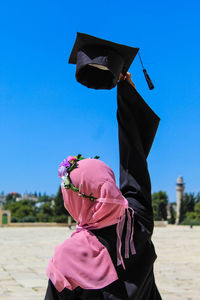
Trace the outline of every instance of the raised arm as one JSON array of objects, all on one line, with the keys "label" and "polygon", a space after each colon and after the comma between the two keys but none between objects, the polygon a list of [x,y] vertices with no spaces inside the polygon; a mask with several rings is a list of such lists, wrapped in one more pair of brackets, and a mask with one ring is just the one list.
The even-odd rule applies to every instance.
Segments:
[{"label": "raised arm", "polygon": [[123,194],[129,200],[129,205],[133,207],[136,213],[147,214],[153,221],[151,194],[151,184],[146,160],[154,139],[160,119],[151,109],[146,103],[136,90],[134,85],[132,82],[130,74],[127,73],[125,76],[121,75],[117,90],[118,109],[117,114],[119,134],[120,168],[120,188]]}]

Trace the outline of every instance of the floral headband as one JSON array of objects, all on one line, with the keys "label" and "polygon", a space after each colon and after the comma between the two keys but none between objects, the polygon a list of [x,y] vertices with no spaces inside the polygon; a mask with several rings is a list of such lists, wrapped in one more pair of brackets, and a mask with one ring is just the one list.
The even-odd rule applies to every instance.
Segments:
[{"label": "floral headband", "polygon": [[[62,178],[65,189],[70,189],[75,192],[76,192],[81,196],[90,200],[93,202],[97,198],[93,196],[93,192],[89,195],[85,195],[85,194],[80,192],[78,187],[77,189],[72,182],[70,176],[70,172],[76,168],[78,167],[78,161],[82,160],[84,159],[81,154],[76,155],[78,156],[68,156],[60,165],[58,170],[58,174],[60,178]],[[99,157],[100,156],[95,156],[94,159],[98,159]]]}]

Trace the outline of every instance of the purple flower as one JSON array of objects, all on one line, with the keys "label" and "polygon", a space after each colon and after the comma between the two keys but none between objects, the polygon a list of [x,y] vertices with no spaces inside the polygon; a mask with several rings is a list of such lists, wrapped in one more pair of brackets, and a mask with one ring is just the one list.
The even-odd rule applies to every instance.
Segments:
[{"label": "purple flower", "polygon": [[68,159],[66,159],[62,162],[61,163],[58,170],[58,174],[61,179],[63,176],[65,176],[66,172],[67,172],[67,168],[70,167],[70,163],[69,163]]},{"label": "purple flower", "polygon": [[69,166],[70,168],[70,164],[68,160],[69,159],[65,159],[60,165],[59,167],[63,166],[68,168]]},{"label": "purple flower", "polygon": [[60,164],[58,171],[58,174],[61,179],[64,175],[65,177],[66,171],[67,173],[67,168],[65,166],[61,166]]}]

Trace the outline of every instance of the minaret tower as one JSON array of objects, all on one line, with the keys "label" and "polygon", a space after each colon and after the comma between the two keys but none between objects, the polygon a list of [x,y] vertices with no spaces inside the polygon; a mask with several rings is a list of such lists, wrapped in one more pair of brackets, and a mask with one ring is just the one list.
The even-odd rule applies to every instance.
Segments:
[{"label": "minaret tower", "polygon": [[176,225],[178,225],[180,221],[180,216],[181,200],[183,199],[184,193],[184,187],[183,178],[184,177],[180,176],[177,179],[176,187],[177,203],[177,212],[176,221]]}]

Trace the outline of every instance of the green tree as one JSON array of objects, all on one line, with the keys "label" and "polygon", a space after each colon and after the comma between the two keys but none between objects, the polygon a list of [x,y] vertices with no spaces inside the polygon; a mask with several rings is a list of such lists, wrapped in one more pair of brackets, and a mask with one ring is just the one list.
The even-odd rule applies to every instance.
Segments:
[{"label": "green tree", "polygon": [[52,206],[50,202],[48,202],[44,203],[41,207],[40,211],[37,215],[37,217],[38,221],[43,222],[49,222],[53,220],[54,212]]},{"label": "green tree", "polygon": [[184,225],[200,225],[200,193],[198,193],[195,197],[194,193],[188,193],[190,194],[185,194],[183,200],[182,198],[181,207],[181,224]]},{"label": "green tree", "polygon": [[198,202],[195,204],[194,211],[196,215],[196,217],[200,219],[200,202]]},{"label": "green tree", "polygon": [[200,202],[200,191],[198,194],[197,192],[196,199],[196,203],[199,202]]},{"label": "green tree", "polygon": [[11,193],[7,194],[4,206],[5,209],[9,209],[8,208],[11,203],[15,203],[16,202],[16,198],[19,197],[20,197],[22,196],[18,193]]},{"label": "green tree", "polygon": [[25,217],[30,216],[35,217],[36,215],[36,209],[34,201],[28,200],[21,200],[23,201],[14,202],[10,204],[8,208],[11,212],[12,217],[15,217],[16,220],[20,221]]},{"label": "green tree", "polygon": [[[184,225],[200,225],[200,215],[198,210],[200,209],[200,206],[198,209],[196,208],[197,210],[198,211],[188,212],[186,213],[186,217],[184,219],[181,224]],[[198,204],[200,203],[199,201]],[[196,205],[194,206],[196,207]]]},{"label": "green tree", "polygon": [[196,197],[194,193],[185,193],[182,199],[181,198],[180,215],[180,223],[186,218],[186,214],[189,212],[193,212],[194,210],[195,205],[196,201]]},{"label": "green tree", "polygon": [[175,224],[176,218],[176,213],[174,207],[174,203],[170,203],[170,219],[168,220],[169,224]]},{"label": "green tree", "polygon": [[158,192],[153,193],[152,198],[152,203],[154,215],[154,220],[167,220],[167,211],[168,197],[165,191],[160,191]]},{"label": "green tree", "polygon": [[38,196],[38,201],[36,202],[45,202],[43,203],[48,202],[53,202],[51,201],[55,198],[52,196],[45,195],[47,194],[45,192],[42,196],[41,193],[39,197]]},{"label": "green tree", "polygon": [[68,218],[66,217],[70,215],[69,214],[67,210],[65,209],[64,204],[61,188],[60,186],[59,188],[56,197],[54,199],[54,204],[53,208],[54,214],[54,218],[53,218],[55,222],[62,223],[62,222],[67,223]]}]

